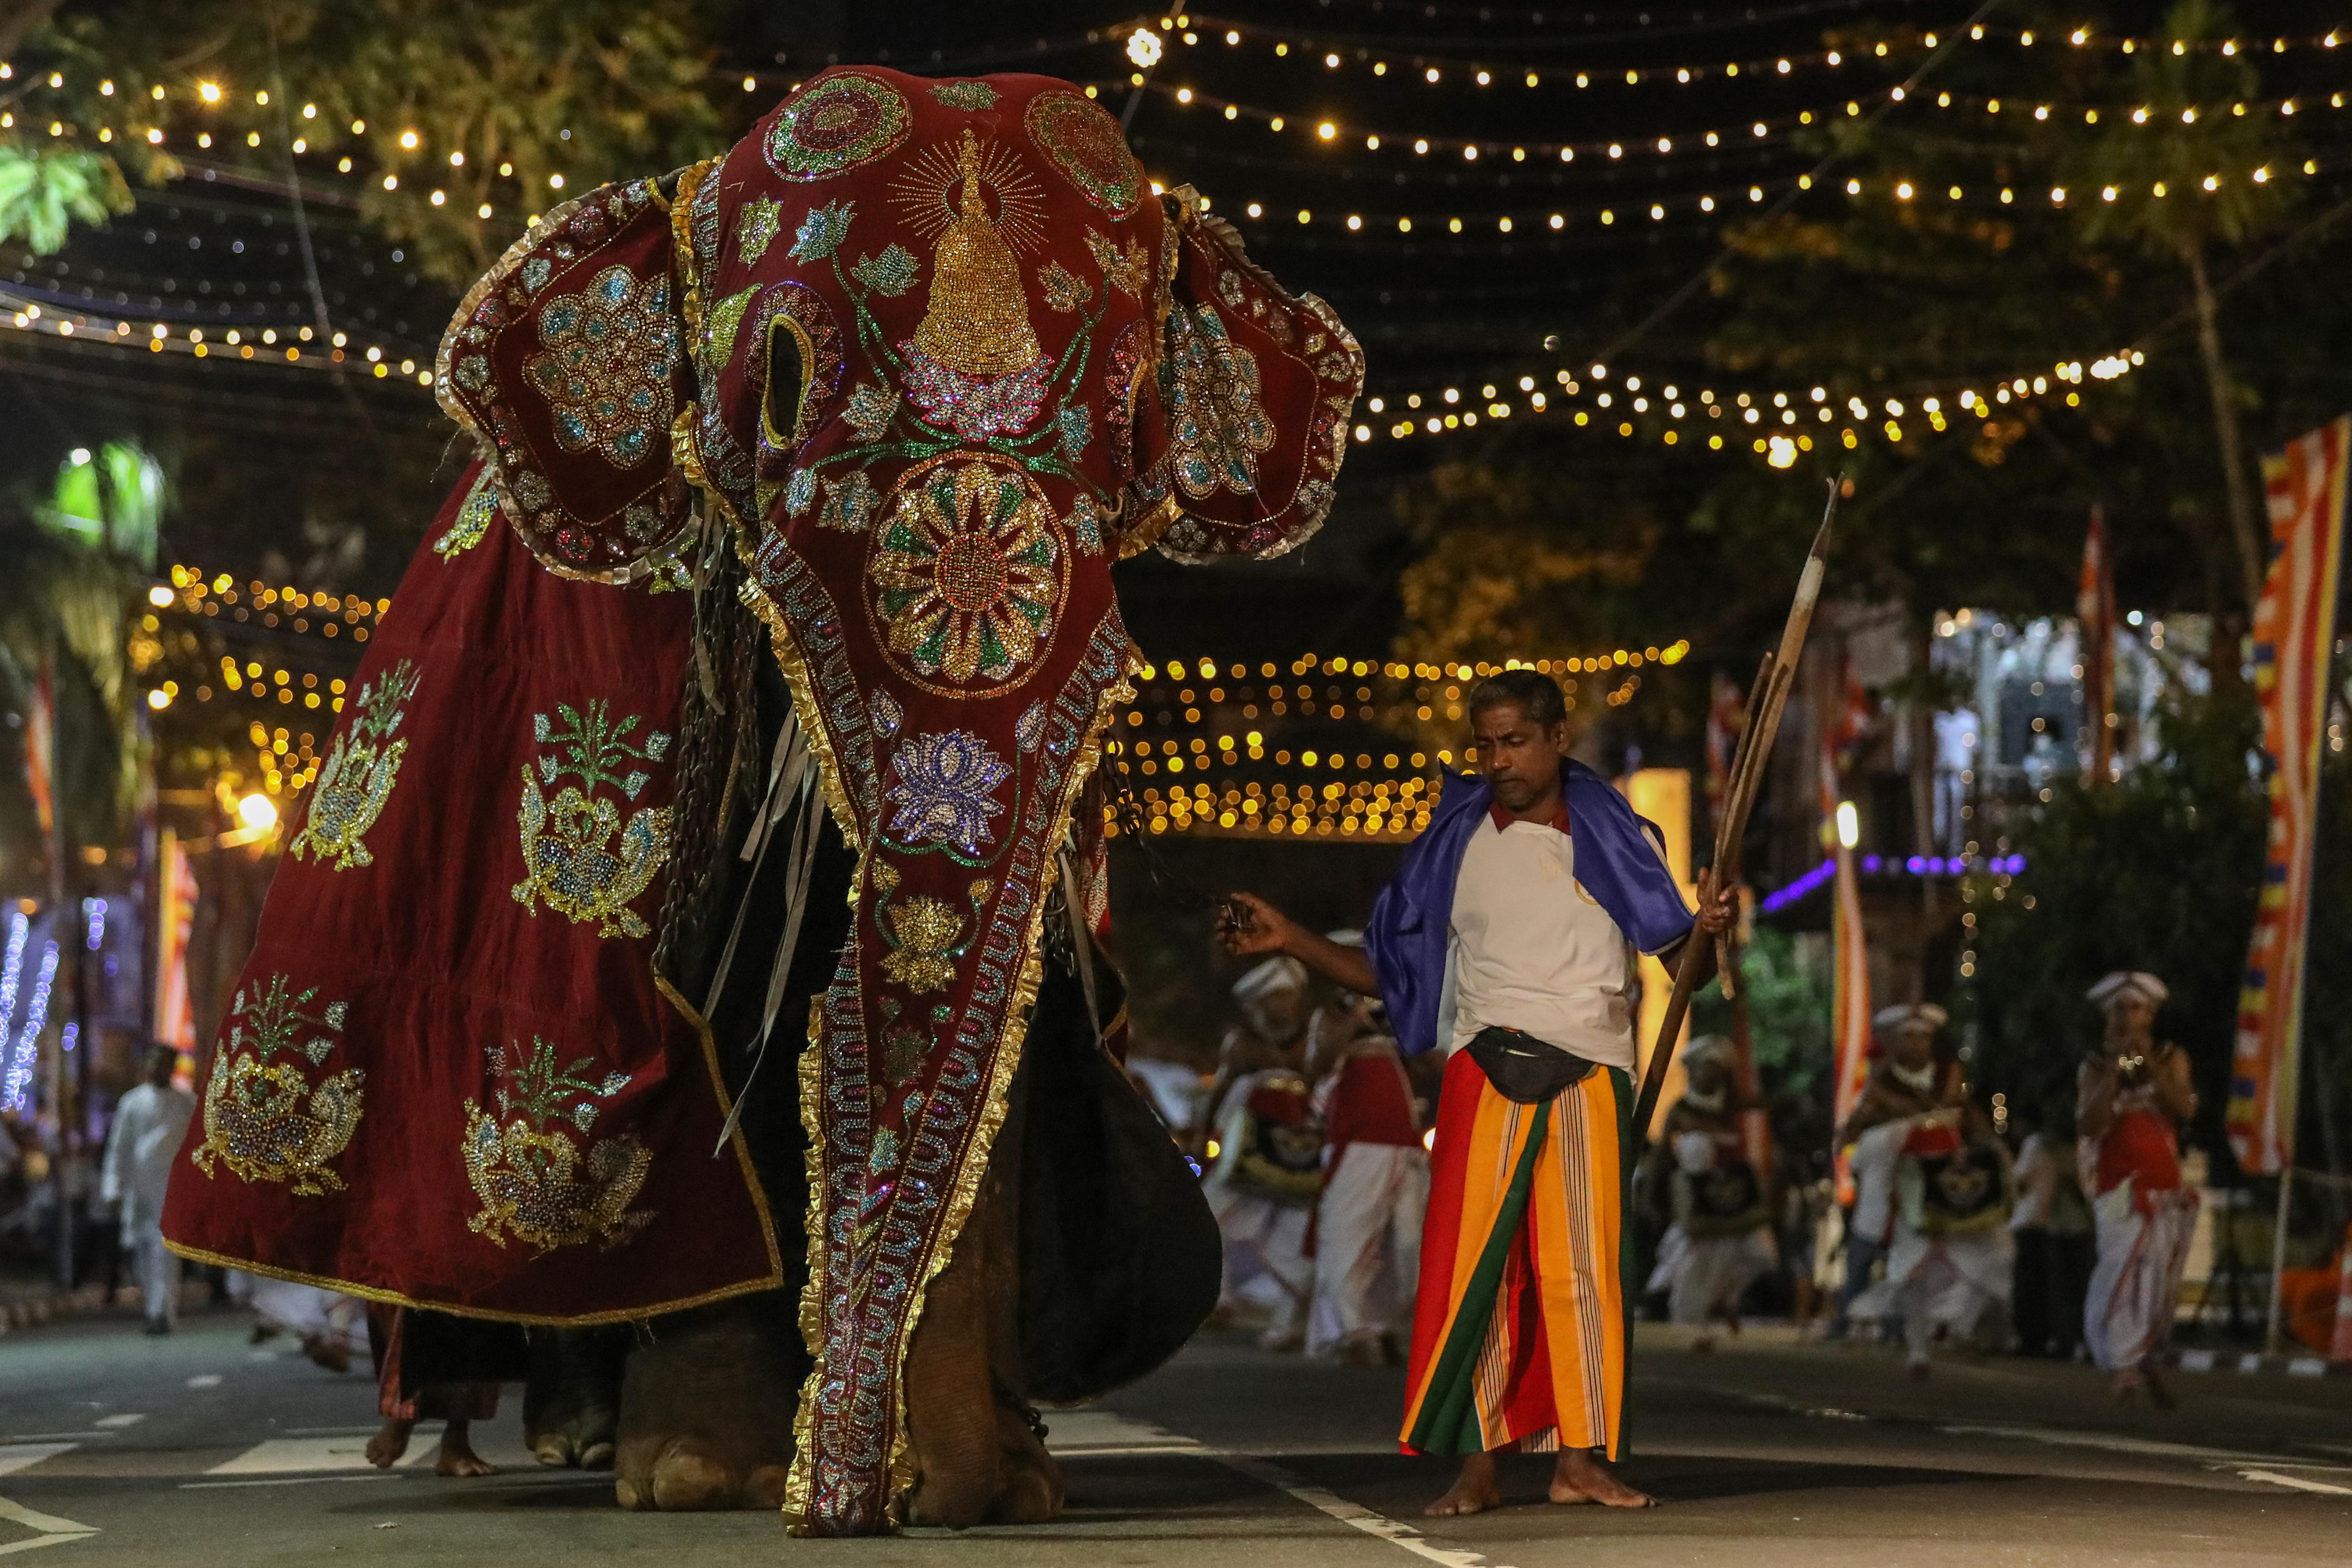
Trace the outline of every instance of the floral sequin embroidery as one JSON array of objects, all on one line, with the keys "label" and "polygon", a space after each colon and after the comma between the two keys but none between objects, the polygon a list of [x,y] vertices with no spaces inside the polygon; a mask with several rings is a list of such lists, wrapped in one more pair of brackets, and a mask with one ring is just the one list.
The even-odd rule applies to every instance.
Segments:
[{"label": "floral sequin embroidery", "polygon": [[652,1212],[629,1210],[648,1174],[652,1155],[632,1132],[587,1142],[603,1106],[631,1082],[625,1072],[592,1077],[598,1059],[586,1055],[562,1068],[553,1046],[535,1036],[528,1055],[518,1041],[495,1059],[494,1114],[469,1098],[462,1152],[469,1183],[485,1206],[467,1222],[469,1229],[502,1247],[510,1237],[544,1253],[560,1247],[594,1243],[605,1250],[631,1238],[654,1217]]},{"label": "floral sequin embroidery", "polygon": [[969,111],[977,111],[994,108],[999,100],[996,89],[987,82],[977,80],[957,80],[934,83],[929,89],[935,100],[950,107]]},{"label": "floral sequin embroidery", "polygon": [[277,973],[263,985],[238,989],[232,1001],[233,1026],[208,1079],[203,1108],[205,1139],[189,1158],[210,1178],[217,1162],[246,1181],[288,1182],[297,1195],[312,1196],[343,1189],[344,1183],[330,1165],[346,1148],[362,1114],[362,1068],[351,1068],[314,1081],[300,1062],[318,1069],[336,1048],[347,1016],[347,1004],[335,1001],[310,1013],[316,987],[294,993],[288,975]]},{"label": "floral sequin embroidery", "polygon": [[824,486],[824,500],[818,515],[819,527],[861,532],[869,526],[880,500],[864,470],[855,470],[844,477],[827,480]]},{"label": "floral sequin embroidery", "polygon": [[1169,405],[1171,468],[1177,483],[1186,495],[1199,499],[1224,490],[1246,494],[1255,490],[1257,458],[1272,447],[1275,433],[1261,399],[1259,373],[1254,355],[1229,337],[1219,316],[1204,305],[1189,313],[1180,306],[1168,318],[1170,352],[1161,370]]},{"label": "floral sequin embroidery", "polygon": [[964,730],[910,737],[892,757],[892,781],[884,796],[896,809],[890,830],[909,846],[943,842],[975,857],[996,837],[992,820],[1004,812],[994,795],[1012,773],[981,736]]},{"label": "floral sequin embroidery", "polygon": [[[575,922],[597,921],[600,937],[645,937],[651,928],[629,905],[645,893],[670,852],[673,837],[671,809],[667,806],[641,809],[623,820],[619,798],[634,802],[651,777],[632,762],[660,762],[671,742],[668,733],[649,732],[641,746],[631,739],[642,721],[634,714],[614,721],[603,700],[594,700],[582,711],[559,704],[554,723],[547,714],[534,714],[534,740],[560,750],[536,757],[536,780],[530,765],[522,770],[523,791],[518,815],[526,876],[511,889],[514,899],[535,915],[541,901]],[[548,802],[540,788],[567,777],[578,779]]]},{"label": "floral sequin embroidery", "polygon": [[1135,209],[1144,188],[1143,174],[1117,121],[1093,102],[1075,92],[1057,90],[1041,94],[1033,100],[1024,117],[1031,139],[1088,200],[1116,216],[1125,216]]},{"label": "floral sequin embroidery", "polygon": [[722,361],[732,358],[742,321],[759,289],[753,287],[715,301],[706,313],[703,325],[703,356]]},{"label": "floral sequin embroidery", "polygon": [[303,826],[289,841],[287,853],[299,860],[315,852],[321,863],[336,870],[370,866],[374,859],[362,837],[377,821],[394,785],[407,746],[406,739],[392,739],[420,679],[413,662],[403,658],[360,689],[352,723],[335,737],[316,779]]},{"label": "floral sequin embroidery", "polygon": [[541,311],[538,332],[546,350],[524,361],[523,374],[549,403],[557,443],[571,452],[596,451],[615,467],[629,468],[644,461],[667,434],[676,408],[670,374],[676,353],[667,277],[641,279],[617,264],[597,274],[583,291],[551,300]]},{"label": "floral sequin embroidery", "polygon": [[739,260],[747,265],[758,262],[781,228],[782,204],[772,198],[761,197],[745,203],[738,217],[736,232],[736,246]]},{"label": "floral sequin embroidery", "polygon": [[963,916],[944,900],[921,895],[887,908],[886,912],[893,949],[880,960],[886,976],[919,995],[945,989],[954,980],[954,958],[961,953],[957,942],[964,925]]},{"label": "floral sequin embroidery", "polygon": [[486,466],[467,495],[450,526],[434,543],[436,552],[447,561],[481,542],[497,514],[499,503],[489,468]]},{"label": "floral sequin embroidery", "polygon": [[[1026,472],[1004,458],[950,452],[903,475],[867,569],[874,617],[893,663],[930,689],[973,697],[1005,689],[1035,659],[1058,615],[1068,567],[1046,501]],[[923,677],[943,677],[950,685],[942,689]]]},{"label": "floral sequin embroidery", "polygon": [[875,78],[846,71],[815,82],[777,115],[763,145],[769,164],[783,178],[803,183],[835,174],[889,153],[906,137],[910,121],[908,105],[894,88]]},{"label": "floral sequin embroidery", "polygon": [[861,382],[852,391],[844,412],[844,418],[859,439],[871,441],[878,437],[895,416],[899,405],[898,396],[886,388]]}]

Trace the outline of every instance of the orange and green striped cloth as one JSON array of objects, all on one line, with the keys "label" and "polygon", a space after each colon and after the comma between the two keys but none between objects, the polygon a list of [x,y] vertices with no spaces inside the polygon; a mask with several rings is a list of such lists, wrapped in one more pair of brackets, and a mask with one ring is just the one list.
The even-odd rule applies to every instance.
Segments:
[{"label": "orange and green striped cloth", "polygon": [[1625,1226],[1633,1085],[1622,1069],[1597,1069],[1543,1106],[1519,1105],[1497,1092],[1466,1052],[1456,1052],[1446,1068],[1438,1111],[1402,1445],[1410,1453],[1455,1455],[1506,1449],[1530,1452],[1587,1447],[1620,1458],[1624,1442],[1632,1236]]}]

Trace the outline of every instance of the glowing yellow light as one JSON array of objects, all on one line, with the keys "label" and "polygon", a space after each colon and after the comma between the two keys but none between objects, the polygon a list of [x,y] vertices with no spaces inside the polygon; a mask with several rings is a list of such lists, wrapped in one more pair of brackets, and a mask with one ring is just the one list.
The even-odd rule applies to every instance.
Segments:
[{"label": "glowing yellow light", "polygon": [[1852,801],[1839,802],[1836,811],[1836,830],[1840,844],[1848,850],[1858,847],[1860,837],[1858,810]]},{"label": "glowing yellow light", "polygon": [[198,84],[198,95],[201,100],[207,104],[215,104],[221,101],[222,90],[216,83],[206,81]]},{"label": "glowing yellow light", "polygon": [[248,794],[239,801],[236,808],[239,820],[249,829],[261,830],[274,826],[279,818],[276,805],[264,795],[257,792]]},{"label": "glowing yellow light", "polygon": [[1147,69],[1156,65],[1162,57],[1164,47],[1162,40],[1157,34],[1139,27],[1129,34],[1126,47],[1127,56],[1135,66]]}]

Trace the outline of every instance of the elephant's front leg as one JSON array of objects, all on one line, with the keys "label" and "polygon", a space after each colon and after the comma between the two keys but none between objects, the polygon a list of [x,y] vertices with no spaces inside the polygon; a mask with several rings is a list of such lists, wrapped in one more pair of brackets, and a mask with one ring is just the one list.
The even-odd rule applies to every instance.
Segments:
[{"label": "elephant's front leg", "polygon": [[931,1282],[907,1360],[904,1387],[918,1477],[908,1513],[910,1524],[962,1528],[985,1522],[1026,1524],[1054,1518],[1064,1505],[1060,1471],[1026,1420],[1025,1385],[1018,1350],[1020,1139],[1017,1110],[999,1134],[981,1194],[946,1268]]},{"label": "elephant's front leg", "polygon": [[807,1358],[801,1347],[789,1292],[771,1292],[656,1320],[628,1357],[614,1455],[616,1497],[622,1507],[637,1510],[697,1510],[780,1507],[793,1448],[793,1427]]}]

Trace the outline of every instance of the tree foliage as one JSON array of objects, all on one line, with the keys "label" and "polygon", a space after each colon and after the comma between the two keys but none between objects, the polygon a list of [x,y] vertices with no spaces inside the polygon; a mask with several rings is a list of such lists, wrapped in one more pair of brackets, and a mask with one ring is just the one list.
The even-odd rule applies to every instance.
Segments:
[{"label": "tree foliage", "polygon": [[[454,0],[129,0],[119,5],[68,4],[26,37],[15,130],[0,130],[0,235],[50,250],[63,238],[56,217],[92,223],[129,205],[125,178],[160,184],[178,167],[151,149],[150,131],[184,153],[205,133],[218,148],[205,154],[271,180],[294,173],[292,142],[302,142],[299,174],[315,195],[348,202],[443,281],[462,285],[486,268],[533,213],[611,179],[663,172],[721,147],[709,16],[701,5],[650,8],[616,0],[508,0],[484,5]],[[42,172],[38,232],[7,198],[10,167],[28,164]],[[338,153],[352,157],[350,174],[325,172]]]}]

